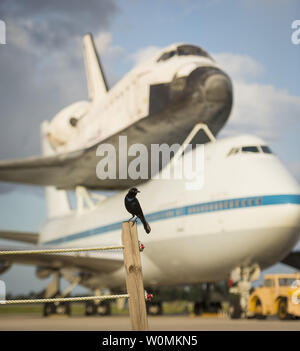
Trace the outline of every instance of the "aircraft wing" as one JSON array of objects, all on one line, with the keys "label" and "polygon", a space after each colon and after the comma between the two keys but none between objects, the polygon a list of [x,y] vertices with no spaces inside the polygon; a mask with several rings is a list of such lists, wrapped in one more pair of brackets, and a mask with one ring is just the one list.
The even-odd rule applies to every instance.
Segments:
[{"label": "aircraft wing", "polygon": [[[3,161],[0,161],[0,181],[4,181],[18,183],[45,185],[54,185],[58,187],[65,187],[69,182],[70,186],[72,182],[76,184],[80,179],[80,174],[79,174],[73,170],[77,167],[84,150],[72,152],[51,156],[43,156],[31,157],[23,159],[19,159]],[[64,180],[66,176],[69,181]]]},{"label": "aircraft wing", "polygon": [[296,252],[292,252],[282,260],[281,259],[281,263],[287,264],[288,265],[299,270],[300,270],[300,251],[294,251]]},{"label": "aircraft wing", "polygon": [[[123,256],[120,252],[113,250],[109,252],[105,251],[105,252],[96,251],[91,253],[84,252],[76,253],[58,253],[52,254],[42,253],[32,254],[19,254],[11,253],[13,254],[0,255],[0,267],[8,267],[13,264],[24,264],[47,268],[50,269],[57,269],[69,267],[76,268],[83,271],[98,273],[109,273],[115,271],[123,265]],[[20,247],[10,246],[12,247],[0,247],[0,251],[9,251],[30,250],[53,249],[56,247],[35,246],[32,249],[32,246]]]},{"label": "aircraft wing", "polygon": [[39,237],[39,233],[28,232],[12,231],[8,231],[1,230],[0,233],[0,239],[12,240],[13,241],[24,242],[33,244],[37,244]]},{"label": "aircraft wing", "polygon": [[[113,145],[117,152],[117,158],[118,160],[119,139],[119,135],[127,135],[130,144],[135,144],[143,142],[148,148],[153,142],[153,137],[151,137],[155,131],[153,125],[149,124],[149,119],[145,118],[124,129],[118,134],[116,134],[100,142],[100,141],[90,146],[79,150],[67,152],[49,156],[39,156],[20,159],[6,160],[0,161],[0,181],[15,183],[31,184],[44,186],[51,185],[61,189],[72,189],[79,185],[83,186],[89,189],[110,190],[122,190],[127,189],[140,183],[146,180],[126,178],[128,179],[106,179],[100,180],[96,174],[96,167],[101,158],[95,154],[99,144],[105,143]],[[117,175],[119,171],[118,166],[118,161],[116,167]],[[131,155],[128,160],[135,159]],[[160,130],[164,129],[162,125]]]}]

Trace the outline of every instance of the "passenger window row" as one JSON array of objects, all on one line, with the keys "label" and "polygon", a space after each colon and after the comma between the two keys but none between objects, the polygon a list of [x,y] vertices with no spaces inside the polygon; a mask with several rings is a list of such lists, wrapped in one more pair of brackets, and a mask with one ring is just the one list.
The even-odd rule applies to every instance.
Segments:
[{"label": "passenger window row", "polygon": [[226,200],[218,201],[208,204],[204,204],[189,206],[187,211],[189,214],[196,213],[215,211],[226,209],[237,208],[256,206],[257,206],[261,205],[262,201],[262,197],[257,197],[253,198],[238,199]]}]

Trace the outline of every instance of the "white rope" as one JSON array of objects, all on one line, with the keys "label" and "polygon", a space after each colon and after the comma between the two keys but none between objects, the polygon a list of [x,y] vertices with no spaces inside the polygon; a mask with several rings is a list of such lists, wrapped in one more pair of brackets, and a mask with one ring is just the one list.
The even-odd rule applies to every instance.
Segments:
[{"label": "white rope", "polygon": [[20,304],[37,303],[58,302],[70,302],[79,301],[100,300],[116,299],[121,298],[129,298],[129,294],[121,294],[119,295],[110,295],[92,296],[78,297],[58,298],[47,298],[37,299],[17,300],[0,300],[0,305],[3,304]]},{"label": "white rope", "polygon": [[110,250],[120,249],[124,249],[124,248],[123,244],[119,246],[98,247],[88,248],[71,248],[53,249],[33,250],[20,250],[12,251],[8,250],[6,251],[0,251],[0,255],[7,255],[28,254],[32,254],[53,253],[63,253],[72,252],[89,251]]}]

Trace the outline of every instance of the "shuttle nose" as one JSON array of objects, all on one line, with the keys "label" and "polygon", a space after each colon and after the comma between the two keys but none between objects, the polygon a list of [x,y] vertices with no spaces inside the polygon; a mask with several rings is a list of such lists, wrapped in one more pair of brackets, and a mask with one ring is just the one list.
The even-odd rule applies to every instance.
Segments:
[{"label": "shuttle nose", "polygon": [[228,102],[232,100],[232,88],[230,80],[224,75],[220,74],[216,74],[209,76],[205,81],[204,85],[205,97],[208,102]]},{"label": "shuttle nose", "polygon": [[223,103],[231,105],[233,92],[230,78],[221,70],[215,67],[198,67],[189,75],[188,80],[188,88],[194,97],[198,94],[197,98],[208,102]]},{"label": "shuttle nose", "polygon": [[150,86],[149,107],[149,115],[154,115],[158,113],[166,112],[185,129],[192,129],[196,123],[205,123],[214,135],[224,126],[230,114],[232,105],[233,95],[233,91],[231,81],[225,72],[215,66],[198,66],[194,64],[183,67],[177,71],[172,80],[168,83],[155,84]]}]

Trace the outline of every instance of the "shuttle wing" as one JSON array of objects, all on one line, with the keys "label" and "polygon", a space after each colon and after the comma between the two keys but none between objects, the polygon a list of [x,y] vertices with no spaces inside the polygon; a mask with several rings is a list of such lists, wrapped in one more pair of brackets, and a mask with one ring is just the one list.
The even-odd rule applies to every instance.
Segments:
[{"label": "shuttle wing", "polygon": [[[107,273],[115,271],[123,265],[123,259],[116,250],[115,252],[106,252],[103,255],[101,252],[91,253],[88,257],[85,252],[81,253],[49,254],[43,254],[39,253],[35,254],[13,254],[0,255],[0,266],[8,267],[12,264],[24,264],[42,267],[50,269],[56,269],[68,267],[72,268],[76,268],[82,271],[101,273]],[[32,247],[15,247],[0,247],[0,251],[19,250],[29,249],[31,250],[51,249],[55,247],[36,246],[32,249]]]},{"label": "shuttle wing", "polygon": [[96,171],[97,164],[101,158],[95,154],[99,143],[93,146],[76,151],[49,156],[39,156],[20,159],[16,159],[4,161],[0,161],[0,181],[6,182],[39,185],[44,186],[51,185],[63,189],[72,189],[79,185],[84,186],[89,189],[116,190],[126,189],[136,184],[136,180],[130,179],[107,179],[101,180],[97,178]]},{"label": "shuttle wing", "polygon": [[51,156],[43,156],[31,157],[23,159],[19,159],[4,161],[0,161],[0,181],[19,183],[42,185],[53,185],[59,187],[63,187],[77,183],[80,178],[80,175],[74,171],[80,161],[80,157],[85,151],[80,151],[78,152],[71,152],[69,153]]}]

